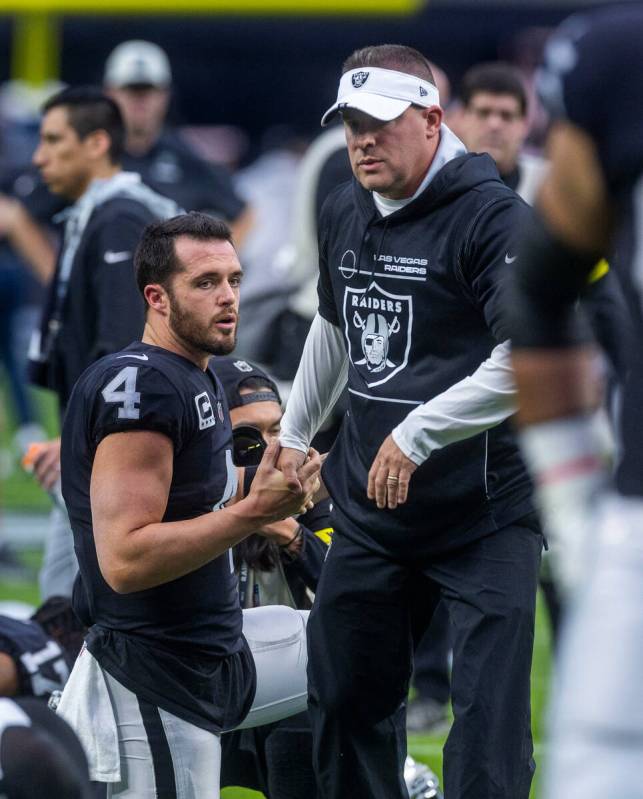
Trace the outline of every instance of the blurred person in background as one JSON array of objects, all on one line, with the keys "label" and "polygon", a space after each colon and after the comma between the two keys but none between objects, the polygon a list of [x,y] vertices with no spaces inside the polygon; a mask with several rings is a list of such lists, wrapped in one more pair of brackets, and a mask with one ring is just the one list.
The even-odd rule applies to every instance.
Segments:
[{"label": "blurred person in background", "polygon": [[141,40],[131,40],[122,43],[115,48],[106,61],[103,81],[104,89],[120,106],[126,129],[126,137],[122,168],[140,173],[143,181],[165,196],[171,197],[186,211],[196,210],[208,213],[223,219],[231,226],[236,244],[240,247],[252,226],[252,211],[235,191],[230,175],[223,166],[207,163],[183,140],[165,124],[171,97],[172,76],[170,62],[164,50],[154,43]]},{"label": "blurred person in background", "polygon": [[[605,7],[569,18],[549,41],[539,81],[541,95],[554,120],[548,139],[550,169],[537,199],[538,217],[527,227],[505,308],[512,341],[512,358],[520,400],[521,444],[538,488],[537,494],[548,538],[559,545],[558,574],[571,596],[571,608],[562,642],[553,708],[544,794],[549,799],[581,799],[593,795],[641,799],[643,792],[640,769],[643,756],[643,694],[641,684],[643,625],[643,353],[642,213],[643,181],[643,107],[641,103],[643,4],[639,2]],[[612,475],[599,408],[602,396],[594,347],[579,324],[575,308],[598,259],[609,258],[622,280],[635,331],[626,352],[629,370],[624,382],[617,427],[621,448],[616,470]]]},{"label": "blurred person in background", "polygon": [[544,158],[525,152],[523,148],[529,131],[528,112],[528,100],[524,78],[517,68],[502,62],[478,64],[465,73],[462,81],[461,94],[463,113],[461,135],[470,152],[488,152],[495,161],[502,180],[529,204],[533,204],[537,190],[548,168]]},{"label": "blurred person in background", "polygon": [[35,168],[23,166],[19,168],[12,168],[0,173],[0,362],[4,367],[8,387],[13,400],[16,429],[12,461],[24,452],[31,441],[42,439],[44,435],[28,386],[27,375],[27,353],[30,334],[37,322],[45,287],[53,275],[55,260],[54,236],[50,218],[65,205],[49,192],[39,179]]},{"label": "blurred person in background", "polygon": [[261,153],[253,162],[235,174],[234,183],[236,189],[253,210],[254,220],[252,228],[239,248],[239,256],[244,266],[244,286],[240,309],[244,322],[240,331],[237,350],[240,355],[264,363],[271,362],[281,343],[275,333],[275,322],[287,306],[290,295],[297,286],[290,274],[275,256],[290,236],[291,220],[295,212],[296,185],[299,165],[307,141],[294,127],[279,125],[267,130],[262,137]]},{"label": "blurred person in background", "polygon": [[[56,393],[62,420],[73,384],[90,363],[122,347],[141,334],[144,323],[144,307],[137,289],[133,268],[133,255],[143,228],[153,220],[175,215],[178,211],[176,203],[145,186],[138,175],[121,170],[125,131],[117,104],[94,88],[79,87],[63,91],[48,100],[43,109],[40,143],[32,159],[50,190],[73,204],[65,212],[64,241],[49,288],[40,327],[34,335],[30,352],[30,375],[33,382]],[[52,512],[40,581],[42,599],[55,595],[70,596],[77,566],[69,524],[57,486],[60,478],[60,438],[41,444],[32,465],[39,483],[59,499]]]}]

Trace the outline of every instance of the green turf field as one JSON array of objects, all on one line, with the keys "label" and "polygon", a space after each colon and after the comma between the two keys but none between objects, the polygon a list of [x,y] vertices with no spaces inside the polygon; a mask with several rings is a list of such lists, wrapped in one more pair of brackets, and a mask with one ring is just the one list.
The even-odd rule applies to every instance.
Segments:
[{"label": "green turf field", "polygon": [[[543,723],[543,714],[550,668],[550,645],[547,619],[539,601],[532,681],[533,729],[537,762],[541,765],[542,755]],[[414,735],[409,737],[409,753],[418,760],[426,762],[441,776],[442,758],[442,747],[445,736],[433,737]],[[3,582],[0,586],[0,600],[13,599],[24,601],[36,605],[38,601],[38,592],[35,583],[15,582]],[[255,792],[238,789],[224,789],[222,793],[222,799],[261,799],[262,795]],[[537,798],[538,769],[531,795],[532,799]],[[29,559],[32,563],[35,559],[32,552]]]},{"label": "green turf field", "polygon": [[[50,499],[35,483],[32,477],[24,472],[19,465],[19,454],[13,449],[13,434],[15,429],[5,388],[0,378],[0,452],[2,456],[0,463],[0,510],[46,511],[50,506]],[[57,401],[51,392],[32,388],[32,395],[35,405],[39,412],[39,420],[50,437],[58,434]]]},{"label": "green turf field", "polygon": [[[532,679],[532,723],[537,764],[542,766],[543,717],[550,671],[550,644],[548,624],[542,603],[539,599]],[[16,468],[5,480],[0,479],[0,508],[40,510],[48,509],[50,503],[47,497],[34,483],[33,479]],[[414,735],[409,737],[409,754],[418,760],[425,762],[441,777],[442,769],[442,748],[445,736],[434,737]],[[38,594],[35,582],[4,582],[0,583],[0,600],[14,599],[38,605]],[[51,435],[56,434],[56,414],[55,403],[49,392],[36,392],[36,397],[42,412],[43,424]],[[262,794],[240,789],[224,789],[222,793],[222,799],[261,799]],[[11,439],[10,431],[12,427],[11,420],[0,416],[0,448],[9,446]],[[537,799],[540,768],[537,770],[530,799]],[[37,566],[38,553],[26,553],[27,562],[33,567]],[[0,382],[0,399],[2,396],[2,387]]]}]

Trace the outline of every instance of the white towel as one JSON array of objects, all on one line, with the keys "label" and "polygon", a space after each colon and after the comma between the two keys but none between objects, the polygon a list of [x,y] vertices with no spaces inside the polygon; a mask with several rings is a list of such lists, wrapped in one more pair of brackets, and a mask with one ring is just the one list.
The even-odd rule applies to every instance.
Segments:
[{"label": "white towel", "polygon": [[121,782],[120,759],[116,721],[106,683],[101,667],[84,645],[62,694],[57,712],[74,729],[84,748],[88,759],[91,780],[102,782]]}]

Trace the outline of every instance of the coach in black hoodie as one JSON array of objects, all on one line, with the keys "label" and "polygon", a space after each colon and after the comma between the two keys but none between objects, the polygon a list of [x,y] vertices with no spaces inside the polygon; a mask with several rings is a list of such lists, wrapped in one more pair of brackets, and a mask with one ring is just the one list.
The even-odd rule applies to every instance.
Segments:
[{"label": "coach in black hoodie", "polygon": [[529,693],[537,576],[542,539],[531,508],[531,488],[507,420],[517,406],[498,297],[501,283],[516,258],[513,241],[530,210],[501,180],[490,156],[470,154],[445,126],[430,68],[421,54],[407,47],[387,45],[357,51],[345,63],[337,100],[322,120],[341,112],[355,179],[337,189],[324,204],[319,227],[319,309],[309,335],[282,426],[280,466],[294,484],[309,441],[346,382],[351,403],[341,433],[324,467],[324,477],[337,514],[336,534],[323,571],[309,625],[309,697],[315,740],[315,763],[321,796],[330,799],[403,799],[402,766],[406,750],[404,714],[411,665],[412,637],[422,635],[440,598],[447,605],[454,638],[452,692],[455,721],[445,748],[445,789],[448,799],[527,799],[533,770]]}]

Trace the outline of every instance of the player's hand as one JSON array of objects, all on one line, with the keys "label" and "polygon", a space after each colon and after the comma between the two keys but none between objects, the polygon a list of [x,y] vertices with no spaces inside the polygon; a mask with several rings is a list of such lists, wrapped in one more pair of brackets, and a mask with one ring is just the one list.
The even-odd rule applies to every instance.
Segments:
[{"label": "player's hand", "polygon": [[368,498],[375,501],[378,508],[385,508],[394,509],[405,502],[407,498],[410,478],[418,466],[404,454],[394,441],[390,434],[382,444],[369,471],[367,493]]},{"label": "player's hand", "polygon": [[301,461],[305,460],[296,473],[297,488],[293,489],[277,465],[281,447],[276,439],[271,441],[266,449],[252,484],[248,497],[253,503],[254,511],[261,519],[260,525],[267,524],[304,512],[311,507],[314,494],[319,490],[319,473],[322,463],[318,452],[310,449],[307,457],[304,453],[299,453]]},{"label": "player's hand", "polygon": [[282,472],[290,489],[294,491],[301,490],[302,487],[297,473],[306,461],[307,455],[299,450],[293,448],[285,447],[280,450],[277,462],[277,469]]},{"label": "player's hand", "polygon": [[31,470],[43,489],[50,491],[54,488],[60,477],[60,437],[50,441],[34,443],[29,448],[23,460],[23,465]]}]

